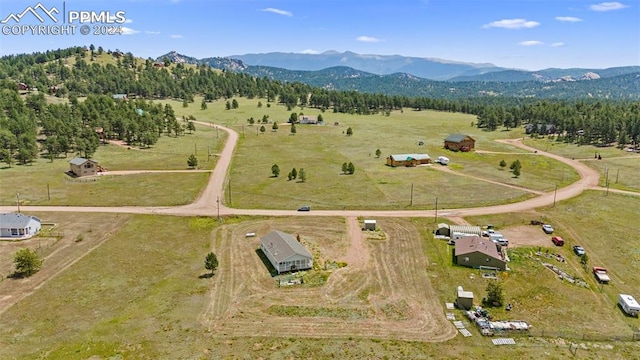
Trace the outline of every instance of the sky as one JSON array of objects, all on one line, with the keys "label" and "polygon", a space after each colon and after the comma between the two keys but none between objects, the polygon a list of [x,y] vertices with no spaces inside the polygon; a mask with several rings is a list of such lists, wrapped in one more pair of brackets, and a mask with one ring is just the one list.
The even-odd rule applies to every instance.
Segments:
[{"label": "sky", "polygon": [[[603,1],[575,0],[112,0],[108,1],[94,0],[0,0],[0,55],[26,53],[93,44],[107,49],[128,52],[143,58],[155,58],[171,51],[198,58],[272,52],[319,53],[326,51],[350,51],[362,54],[397,55],[442,59],[462,62],[489,63],[503,67],[531,70],[550,68],[602,68],[640,64],[640,0]],[[123,34],[93,34],[97,32],[122,30]],[[89,34],[81,34],[83,24],[88,26]],[[24,11],[36,8],[37,3],[43,5],[34,12]],[[83,22],[78,18],[83,15],[89,17]]]}]

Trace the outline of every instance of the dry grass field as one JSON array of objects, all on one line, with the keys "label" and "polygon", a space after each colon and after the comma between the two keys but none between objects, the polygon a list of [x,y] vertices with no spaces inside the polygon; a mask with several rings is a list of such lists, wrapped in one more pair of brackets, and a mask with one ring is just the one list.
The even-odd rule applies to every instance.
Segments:
[{"label": "dry grass field", "polygon": [[[385,240],[369,240],[363,237],[356,219],[348,219],[349,225],[338,219],[325,220],[307,218],[303,219],[276,219],[220,228],[216,234],[215,249],[222,265],[214,278],[208,308],[199,316],[203,323],[213,334],[236,336],[339,337],[394,339],[418,341],[444,341],[456,335],[453,327],[445,320],[441,305],[437,302],[426,270],[428,261],[424,254],[424,245],[416,228],[408,220],[382,220],[380,225],[387,235]],[[274,229],[301,235],[302,240],[311,249],[317,249],[320,261],[345,261],[347,266],[333,271],[323,286],[278,287],[256,254],[259,238],[243,238],[246,232],[255,231],[261,236]],[[254,326],[259,323],[260,330]]]},{"label": "dry grass field", "polygon": [[[254,358],[428,359],[489,358],[563,359],[570,356],[567,340],[550,337],[517,337],[517,346],[496,348],[472,329],[472,338],[457,337],[452,325],[444,319],[444,301],[451,301],[456,286],[463,285],[481,295],[485,286],[478,280],[469,284],[470,269],[451,267],[446,244],[432,239],[429,219],[377,219],[385,237],[362,234],[357,219],[299,217],[293,218],[227,218],[220,226],[212,219],[149,216],[42,214],[43,218],[58,223],[65,236],[50,247],[43,270],[30,279],[1,281],[0,286],[5,302],[17,286],[29,286],[32,293],[0,314],[0,359],[96,359],[118,357],[128,359],[187,358],[191,359]],[[510,300],[518,299],[513,315],[531,322],[538,329],[554,330],[560,320],[567,328],[580,329],[585,324],[579,308],[553,308],[550,303],[564,305],[578,299],[590,306],[601,301],[590,291],[574,296],[558,295],[573,290],[542,269],[524,270],[518,259],[506,293]],[[332,270],[322,287],[318,282],[279,288],[256,252],[259,238],[245,238],[245,232],[256,232],[260,236],[273,229],[299,234],[320,265],[344,261],[348,266]],[[638,343],[584,341],[575,359],[627,359],[639,350]],[[217,253],[220,265],[213,278],[205,277],[204,256],[210,249]],[[620,314],[607,306],[606,319],[620,328]],[[589,324],[597,324],[605,318],[598,312],[590,312]],[[34,288],[39,275],[47,278]],[[494,310],[495,316],[504,317],[506,313]],[[322,268],[308,273],[326,273]],[[536,301],[540,306],[528,308]],[[7,267],[5,255],[2,266]]]}]

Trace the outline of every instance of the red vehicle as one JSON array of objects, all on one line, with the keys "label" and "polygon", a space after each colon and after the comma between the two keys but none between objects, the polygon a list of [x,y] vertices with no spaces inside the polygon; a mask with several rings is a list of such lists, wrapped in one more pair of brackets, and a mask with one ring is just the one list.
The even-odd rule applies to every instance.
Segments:
[{"label": "red vehicle", "polygon": [[562,246],[564,245],[564,241],[562,237],[558,236],[553,236],[551,239],[554,244],[554,245],[558,246]]},{"label": "red vehicle", "polygon": [[594,275],[599,282],[605,284],[609,283],[610,282],[610,278],[608,274],[607,269],[602,267],[593,267],[593,271]]}]

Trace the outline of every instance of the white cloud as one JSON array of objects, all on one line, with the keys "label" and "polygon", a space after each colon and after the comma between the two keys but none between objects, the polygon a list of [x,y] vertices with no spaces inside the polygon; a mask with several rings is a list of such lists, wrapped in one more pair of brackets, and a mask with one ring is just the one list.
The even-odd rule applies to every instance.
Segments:
[{"label": "white cloud", "polygon": [[361,36],[355,39],[357,40],[357,41],[374,43],[376,42],[380,42],[381,40],[377,38],[368,36]]},{"label": "white cloud", "polygon": [[532,46],[543,45],[544,43],[540,41],[534,40],[531,40],[527,41],[523,41],[518,43],[519,45],[524,46]]},{"label": "white cloud", "polygon": [[318,54],[319,52],[315,50],[311,49],[307,49],[300,52],[303,54]]},{"label": "white cloud", "polygon": [[122,30],[121,34],[124,35],[131,35],[139,33],[139,31],[126,27],[122,27],[121,30]]},{"label": "white cloud", "polygon": [[583,20],[581,19],[576,17],[566,16],[559,16],[554,18],[556,19],[556,20],[564,22],[580,22]]},{"label": "white cloud", "polygon": [[160,31],[145,31],[145,34],[153,35],[157,35],[160,34]]},{"label": "white cloud", "polygon": [[617,10],[629,7],[619,2],[604,2],[602,3],[590,5],[590,9],[594,11],[604,12],[607,11]]},{"label": "white cloud", "polygon": [[561,42],[554,42],[556,43],[552,43],[551,46],[554,47],[564,47],[565,45],[565,43]]},{"label": "white cloud", "polygon": [[269,12],[284,16],[288,16],[290,17],[294,15],[291,12],[284,10],[273,8],[264,8],[266,9],[262,9],[259,11],[268,12]]},{"label": "white cloud", "polygon": [[170,38],[175,39],[180,39],[184,37],[181,35],[176,34],[172,34],[171,36],[170,34]]},{"label": "white cloud", "polygon": [[488,24],[483,25],[482,28],[491,28],[493,27],[511,29],[532,28],[541,24],[535,21],[529,21],[525,19],[502,19],[504,20],[495,21]]}]

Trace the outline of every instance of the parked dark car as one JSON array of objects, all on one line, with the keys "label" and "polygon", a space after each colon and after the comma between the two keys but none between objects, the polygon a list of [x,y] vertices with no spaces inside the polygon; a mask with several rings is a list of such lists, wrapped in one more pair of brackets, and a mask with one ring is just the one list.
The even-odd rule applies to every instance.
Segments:
[{"label": "parked dark car", "polygon": [[585,249],[582,246],[576,245],[574,247],[573,245],[573,250],[576,255],[581,256],[585,254],[587,254],[586,253]]},{"label": "parked dark car", "polygon": [[303,206],[299,208],[298,207],[298,211],[310,211],[310,206],[304,205],[306,206]]}]

